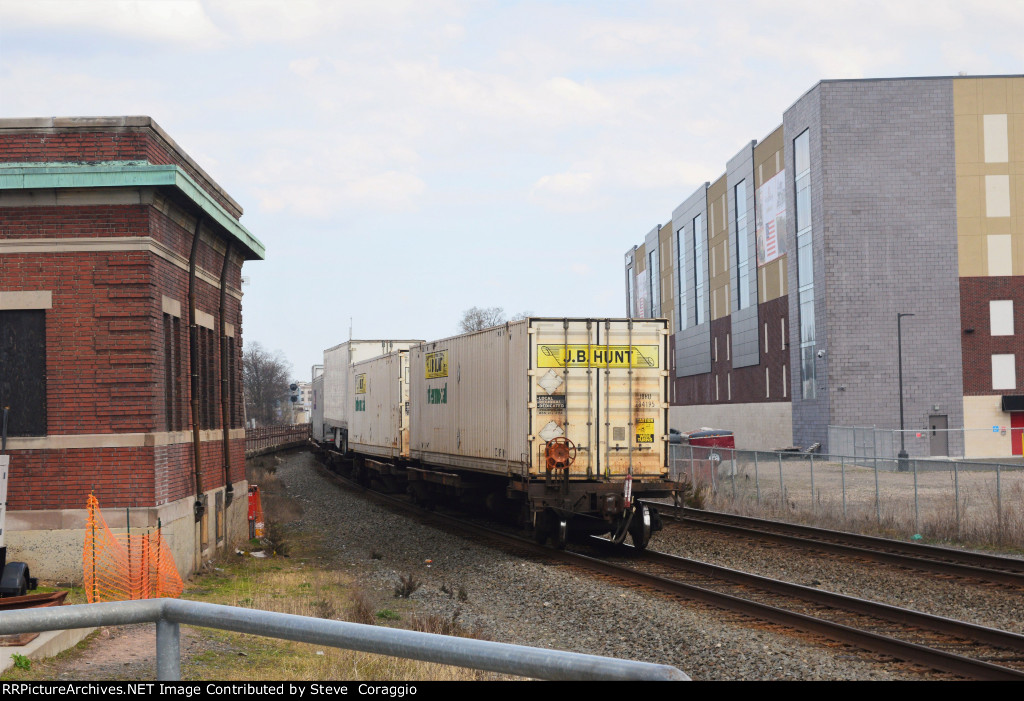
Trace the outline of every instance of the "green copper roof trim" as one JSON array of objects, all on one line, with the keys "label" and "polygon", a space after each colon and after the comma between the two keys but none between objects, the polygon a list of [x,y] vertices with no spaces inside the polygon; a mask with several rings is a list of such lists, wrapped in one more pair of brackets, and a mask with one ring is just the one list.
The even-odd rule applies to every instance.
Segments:
[{"label": "green copper roof trim", "polygon": [[146,162],[124,161],[99,164],[77,165],[61,165],[33,163],[0,164],[0,190],[113,187],[175,187],[261,260],[265,259],[265,247],[232,215],[192,179],[179,165],[153,165]]}]

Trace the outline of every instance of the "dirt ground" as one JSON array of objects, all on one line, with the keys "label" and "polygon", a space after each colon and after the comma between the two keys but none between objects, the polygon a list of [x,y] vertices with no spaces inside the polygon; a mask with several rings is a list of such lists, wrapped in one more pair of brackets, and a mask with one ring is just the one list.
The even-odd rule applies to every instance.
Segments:
[{"label": "dirt ground", "polygon": [[[42,660],[32,660],[32,669],[52,680],[87,680],[150,681],[156,677],[156,639],[155,624],[146,623],[99,629],[77,647],[55,657]],[[210,650],[212,641],[203,638],[197,629],[181,625],[180,643],[182,666],[188,665],[196,655]]]}]

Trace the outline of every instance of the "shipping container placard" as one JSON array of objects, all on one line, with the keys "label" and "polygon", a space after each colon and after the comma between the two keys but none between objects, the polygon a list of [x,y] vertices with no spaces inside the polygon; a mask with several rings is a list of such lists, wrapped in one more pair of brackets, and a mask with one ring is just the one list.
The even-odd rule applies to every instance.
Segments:
[{"label": "shipping container placard", "polygon": [[565,395],[538,395],[536,403],[536,408],[538,412],[543,414],[552,413],[561,414],[565,412],[566,404],[566,399]]},{"label": "shipping container placard", "polygon": [[636,431],[636,443],[654,443],[654,418],[640,418],[635,421]]},{"label": "shipping container placard", "polygon": [[448,351],[444,350],[425,354],[425,379],[431,379],[440,378],[448,376]]},{"label": "shipping container placard", "polygon": [[624,345],[579,345],[543,344],[538,347],[538,367],[543,368],[583,367],[620,368],[659,368],[659,347],[655,345],[628,346]]},{"label": "shipping container placard", "polygon": [[367,391],[367,387],[366,374],[364,373],[355,376],[355,394],[365,394]]}]

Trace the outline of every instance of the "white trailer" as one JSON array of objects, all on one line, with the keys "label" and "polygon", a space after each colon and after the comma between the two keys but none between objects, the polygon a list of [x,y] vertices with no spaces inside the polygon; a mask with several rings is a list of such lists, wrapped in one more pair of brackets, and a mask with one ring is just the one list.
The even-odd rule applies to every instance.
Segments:
[{"label": "white trailer", "polygon": [[660,523],[654,510],[636,499],[670,496],[680,486],[668,481],[668,325],[666,320],[530,318],[472,333],[423,344],[410,351],[410,458],[423,466],[409,470],[410,491],[434,489],[488,490],[487,505],[503,500],[526,504],[539,538],[552,537],[562,545],[569,529],[598,533],[609,532],[620,541],[628,532],[642,548]]},{"label": "white trailer", "polygon": [[324,440],[331,440],[342,453],[348,452],[348,430],[354,404],[353,393],[350,385],[351,375],[350,368],[352,364],[386,354],[396,350],[405,350],[423,342],[420,340],[350,340],[324,351],[324,412],[323,421],[327,434]]},{"label": "white trailer", "polygon": [[409,458],[409,351],[401,350],[352,365],[350,382],[353,389],[353,412],[350,419],[348,436],[350,450],[358,454],[395,460]]}]

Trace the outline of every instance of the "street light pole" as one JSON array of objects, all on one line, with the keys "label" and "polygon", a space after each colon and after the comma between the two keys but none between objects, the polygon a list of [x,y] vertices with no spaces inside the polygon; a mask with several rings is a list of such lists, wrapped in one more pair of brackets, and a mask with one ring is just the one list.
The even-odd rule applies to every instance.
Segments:
[{"label": "street light pole", "polygon": [[908,471],[908,454],[905,448],[904,404],[903,389],[902,350],[901,323],[903,317],[908,316],[915,316],[911,313],[897,313],[898,340],[898,362],[899,384],[900,426],[901,449],[898,455],[898,471]]}]

